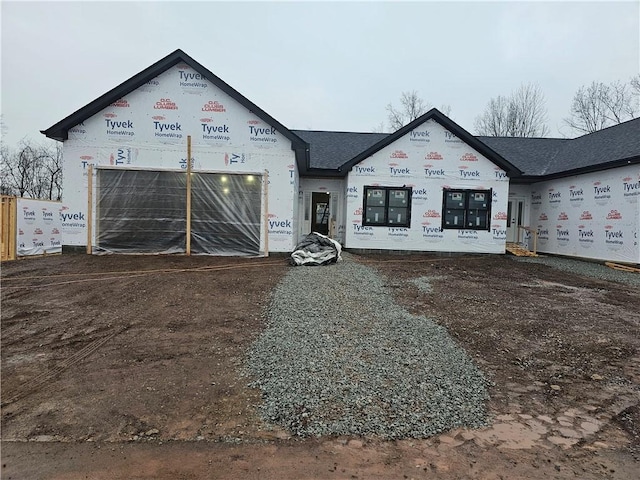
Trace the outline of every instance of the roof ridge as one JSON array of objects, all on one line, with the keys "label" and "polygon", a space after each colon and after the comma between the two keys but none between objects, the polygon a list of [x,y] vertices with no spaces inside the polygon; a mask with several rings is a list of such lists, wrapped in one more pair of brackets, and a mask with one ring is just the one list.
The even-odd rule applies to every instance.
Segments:
[{"label": "roof ridge", "polygon": [[291,131],[307,132],[322,133],[340,133],[357,134],[370,135],[368,134],[375,135],[391,135],[391,133],[381,132],[357,132],[353,131],[333,130],[326,130],[304,129],[292,128]]},{"label": "roof ridge", "polygon": [[505,136],[481,135],[476,135],[477,138],[488,138],[507,139],[528,140],[550,140],[554,141],[557,140],[564,141],[575,140],[570,138],[552,137],[527,137]]},{"label": "roof ridge", "polygon": [[576,140],[601,133],[613,128],[617,128],[623,126],[625,126],[630,123],[636,121],[640,121],[640,117],[636,117],[616,124],[610,125],[601,129],[597,130],[593,132],[589,132],[574,138],[571,140]]}]

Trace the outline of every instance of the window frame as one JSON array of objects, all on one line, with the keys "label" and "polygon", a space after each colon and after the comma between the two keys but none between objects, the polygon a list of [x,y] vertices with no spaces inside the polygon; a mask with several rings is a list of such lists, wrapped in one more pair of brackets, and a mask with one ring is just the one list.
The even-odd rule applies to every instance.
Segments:
[{"label": "window frame", "polygon": [[[410,228],[411,224],[412,187],[402,186],[401,187],[365,185],[363,189],[362,226],[375,227],[409,228]],[[384,208],[385,219],[384,223],[367,221],[367,207],[368,191],[371,190],[384,190],[385,196],[384,206],[378,208]],[[407,207],[396,207],[390,206],[390,191],[406,191],[408,196]],[[389,222],[389,208],[406,208],[406,222],[400,223],[393,223]]]},{"label": "window frame", "polygon": [[[493,199],[493,189],[474,189],[452,188],[443,188],[442,211],[442,217],[441,228],[451,230],[466,230],[489,231],[491,230],[491,210]],[[447,197],[447,193],[465,193],[464,208],[454,209],[463,211],[463,217],[462,226],[450,225],[446,225]],[[467,224],[471,211],[486,211],[486,223],[485,227],[469,226]],[[470,205],[471,194],[484,193],[488,197],[486,209],[476,208],[471,208]]]}]

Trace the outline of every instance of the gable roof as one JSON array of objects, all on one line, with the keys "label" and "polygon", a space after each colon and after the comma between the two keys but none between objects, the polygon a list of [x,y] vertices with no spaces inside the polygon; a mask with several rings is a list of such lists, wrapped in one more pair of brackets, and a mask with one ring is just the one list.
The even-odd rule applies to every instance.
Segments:
[{"label": "gable roof", "polygon": [[[632,120],[572,139],[497,137],[477,137],[483,142],[517,165],[523,172],[523,178],[530,181],[555,178],[608,169],[629,164],[640,163],[640,117]],[[532,177],[545,177],[536,179]]]},{"label": "gable roof", "polygon": [[508,176],[517,181],[528,183],[631,164],[640,163],[640,118],[635,119],[572,139],[500,137],[475,137],[436,109],[432,109],[417,119],[392,134],[320,131],[290,130],[184,52],[178,49],[47,129],[40,132],[50,138],[61,141],[67,140],[69,130],[179,63],[186,64],[291,141],[300,175],[308,175],[345,177],[352,167],[398,139],[428,120],[435,121],[507,172]]},{"label": "gable roof", "polygon": [[428,120],[434,120],[447,130],[455,135],[461,140],[501,168],[511,177],[523,174],[516,166],[447,117],[434,107],[432,109],[395,132],[383,138],[379,141],[354,157],[342,166],[340,170],[344,172],[348,171],[357,164],[408,133]]},{"label": "gable roof", "polygon": [[566,174],[576,172],[584,172],[588,170],[600,170],[604,168],[610,168],[627,164],[640,162],[640,117],[632,120],[572,139],[560,152],[559,161],[552,164],[545,174],[550,175]]},{"label": "gable roof", "polygon": [[80,123],[98,113],[102,110],[177,64],[182,63],[186,64],[261,119],[273,127],[280,133],[292,142],[292,149],[296,151],[296,158],[302,171],[306,166],[306,151],[308,144],[267,113],[230,86],[214,74],[181,50],[178,49],[96,99],[45,130],[40,132],[53,140],[63,141],[68,138],[68,131]]}]

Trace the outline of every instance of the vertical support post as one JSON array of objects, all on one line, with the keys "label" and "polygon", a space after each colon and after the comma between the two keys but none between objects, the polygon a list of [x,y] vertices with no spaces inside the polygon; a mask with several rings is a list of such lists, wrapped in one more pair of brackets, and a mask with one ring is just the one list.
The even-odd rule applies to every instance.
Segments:
[{"label": "vertical support post", "polygon": [[88,167],[87,190],[88,194],[87,215],[87,243],[86,254],[92,254],[92,225],[93,217],[92,213],[93,195],[93,166],[91,163]]},{"label": "vertical support post", "polygon": [[17,257],[17,237],[18,233],[17,224],[17,197],[12,197],[9,207],[10,236],[9,249],[9,254],[10,260],[15,260]]},{"label": "vertical support post", "polygon": [[189,256],[191,255],[191,181],[192,183],[191,174],[191,137],[189,134],[187,137],[187,163],[186,200],[186,255]]},{"label": "vertical support post", "polygon": [[17,230],[17,197],[3,196],[1,198],[1,212],[0,217],[2,220],[2,224],[0,230],[1,239],[0,242],[2,246],[1,260],[16,260]]},{"label": "vertical support post", "polygon": [[266,169],[263,174],[264,192],[264,229],[265,233],[264,246],[265,257],[269,255],[269,219],[268,196],[269,173]]}]

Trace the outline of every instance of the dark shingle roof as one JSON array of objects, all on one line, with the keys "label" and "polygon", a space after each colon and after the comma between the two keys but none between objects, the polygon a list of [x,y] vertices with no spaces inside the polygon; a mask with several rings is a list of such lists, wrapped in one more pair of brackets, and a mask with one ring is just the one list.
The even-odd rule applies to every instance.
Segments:
[{"label": "dark shingle roof", "polygon": [[572,140],[559,153],[558,161],[551,165],[549,169],[545,174],[556,174],[562,172],[583,169],[587,167],[604,166],[613,162],[626,160],[635,161],[640,161],[640,117]]},{"label": "dark shingle roof", "polygon": [[573,139],[520,138],[514,137],[486,137],[482,136],[477,138],[517,166],[525,176],[560,176],[589,171],[594,171],[622,165],[626,162],[640,162],[640,117],[608,128]]},{"label": "dark shingle roof", "polygon": [[337,169],[362,152],[388,136],[390,134],[382,133],[368,133],[346,132],[320,131],[292,130],[291,131],[306,142],[310,144],[310,168],[331,169]]},{"label": "dark shingle roof", "polygon": [[537,138],[499,137],[493,137],[479,136],[478,139],[507,159],[521,170],[524,175],[544,175],[549,168],[554,163],[559,152],[569,140],[565,139]]},{"label": "dark shingle roof", "polygon": [[517,167],[504,156],[479,140],[440,112],[435,108],[430,110],[423,115],[391,134],[319,131],[291,130],[294,134],[309,144],[309,174],[340,176],[345,176],[353,166],[382,148],[401,137],[428,120],[433,120],[487,157],[492,161],[506,170],[510,176],[517,176],[521,174]]}]

